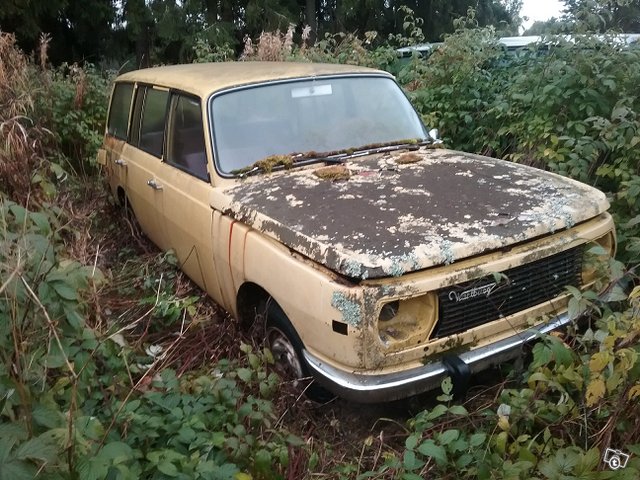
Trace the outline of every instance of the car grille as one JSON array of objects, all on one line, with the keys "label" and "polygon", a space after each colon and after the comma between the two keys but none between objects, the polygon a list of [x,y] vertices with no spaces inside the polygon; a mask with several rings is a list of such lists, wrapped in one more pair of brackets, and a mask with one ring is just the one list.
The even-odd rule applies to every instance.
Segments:
[{"label": "car grille", "polygon": [[430,338],[440,338],[459,333],[503,317],[510,315],[554,298],[563,291],[565,286],[581,286],[583,246],[575,248],[502,272],[502,278],[486,277],[443,289],[438,292],[439,304],[439,320]]}]

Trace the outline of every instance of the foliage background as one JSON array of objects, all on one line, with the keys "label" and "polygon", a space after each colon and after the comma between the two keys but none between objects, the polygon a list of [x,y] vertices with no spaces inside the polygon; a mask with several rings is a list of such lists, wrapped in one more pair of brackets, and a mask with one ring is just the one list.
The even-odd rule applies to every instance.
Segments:
[{"label": "foliage background", "polygon": [[452,19],[465,14],[469,7],[475,8],[480,25],[498,25],[501,30],[516,33],[519,22],[519,0],[338,0],[58,0],[5,0],[0,11],[0,30],[15,33],[20,46],[28,53],[37,48],[39,36],[43,32],[51,35],[52,41],[49,53],[54,63],[87,61],[94,64],[123,65],[128,69],[162,63],[190,62],[193,58],[193,48],[199,41],[221,48],[225,45],[239,53],[246,35],[255,38],[263,31],[285,30],[293,23],[299,36],[303,26],[310,25],[310,43],[328,33],[377,31],[383,39],[389,34],[398,32],[403,20],[402,7],[412,8],[425,21],[421,28],[429,41],[440,41],[442,34],[452,32]]},{"label": "foliage background", "polygon": [[[48,48],[57,38],[42,37],[32,58],[25,55],[12,35],[0,34],[0,370],[0,478],[235,478],[390,478],[564,479],[637,478],[640,474],[639,348],[638,289],[627,296],[614,282],[607,303],[592,292],[571,291],[570,311],[590,310],[585,328],[545,338],[533,348],[530,367],[513,371],[488,387],[475,389],[465,401],[454,400],[446,381],[439,399],[417,399],[407,421],[377,418],[370,429],[339,427],[351,416],[362,418],[364,411],[314,407],[273,373],[271,354],[256,346],[179,273],[171,254],[160,254],[108,203],[94,158],[101,136],[112,73],[86,64],[51,65]],[[619,231],[619,261],[611,261],[604,275],[632,287],[637,281],[640,176],[638,172],[640,48],[621,48],[613,38],[584,37],[569,43],[560,38],[508,55],[497,45],[497,31],[472,11],[452,25],[443,46],[427,59],[415,57],[399,63],[392,47],[423,42],[426,22],[405,8],[394,10],[403,28],[358,35],[329,31],[315,42],[295,35],[296,29],[255,35],[243,44],[243,59],[325,61],[362,64],[394,71],[427,124],[438,127],[448,146],[547,168],[602,188],[610,199]],[[200,61],[234,59],[233,43],[180,38],[180,50]],[[147,34],[158,28],[161,2],[126,2],[127,15],[137,15]],[[606,448],[620,448],[632,456],[627,468],[613,473],[602,460]],[[31,20],[19,26],[35,35],[52,10],[42,5]],[[0,22],[24,14],[17,1],[0,11]],[[60,2],[54,9],[72,19],[73,3]],[[157,32],[149,36],[155,52],[167,51]],[[120,31],[133,46],[139,34]],[[616,7],[635,8],[636,2],[616,2]],[[582,21],[569,10],[569,21]],[[106,12],[113,4],[102,2]]]}]

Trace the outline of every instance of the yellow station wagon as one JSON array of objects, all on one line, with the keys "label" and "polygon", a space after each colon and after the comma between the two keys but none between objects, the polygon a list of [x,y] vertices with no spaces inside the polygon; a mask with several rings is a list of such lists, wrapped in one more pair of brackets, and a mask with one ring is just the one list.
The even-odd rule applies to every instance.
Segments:
[{"label": "yellow station wagon", "polygon": [[399,398],[434,388],[448,375],[461,386],[476,372],[519,355],[524,343],[568,323],[566,285],[586,289],[593,281],[592,263],[584,260],[590,243],[599,244],[612,255],[616,243],[606,196],[587,185],[530,167],[438,147],[392,75],[377,70],[341,65],[249,62],[171,66],[141,70],[118,76],[113,90],[104,143],[99,155],[112,191],[121,204],[129,204],[146,235],[163,250],[173,249],[185,273],[240,322],[265,321],[266,340],[282,369],[299,376],[312,376],[328,389],[344,397],[369,402]]}]

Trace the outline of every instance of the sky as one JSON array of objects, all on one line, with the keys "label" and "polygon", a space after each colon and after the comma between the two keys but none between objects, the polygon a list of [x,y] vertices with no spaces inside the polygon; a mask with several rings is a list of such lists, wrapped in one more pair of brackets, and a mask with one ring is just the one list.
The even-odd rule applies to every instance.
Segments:
[{"label": "sky", "polygon": [[563,3],[558,0],[524,0],[521,12],[521,17],[529,17],[529,20],[524,22],[525,29],[530,27],[534,21],[540,20],[544,21],[552,17],[559,17],[561,14],[564,7]]}]

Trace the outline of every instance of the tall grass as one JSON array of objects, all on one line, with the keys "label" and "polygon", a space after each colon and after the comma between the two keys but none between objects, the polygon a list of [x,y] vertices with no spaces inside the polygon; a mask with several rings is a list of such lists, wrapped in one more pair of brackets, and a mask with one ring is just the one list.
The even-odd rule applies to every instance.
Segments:
[{"label": "tall grass", "polygon": [[44,161],[44,141],[49,132],[34,122],[34,104],[33,91],[35,87],[33,80],[33,68],[24,54],[16,46],[14,34],[0,32],[0,189],[12,198],[25,205],[30,200],[40,199],[40,191],[32,186],[37,167]]}]

